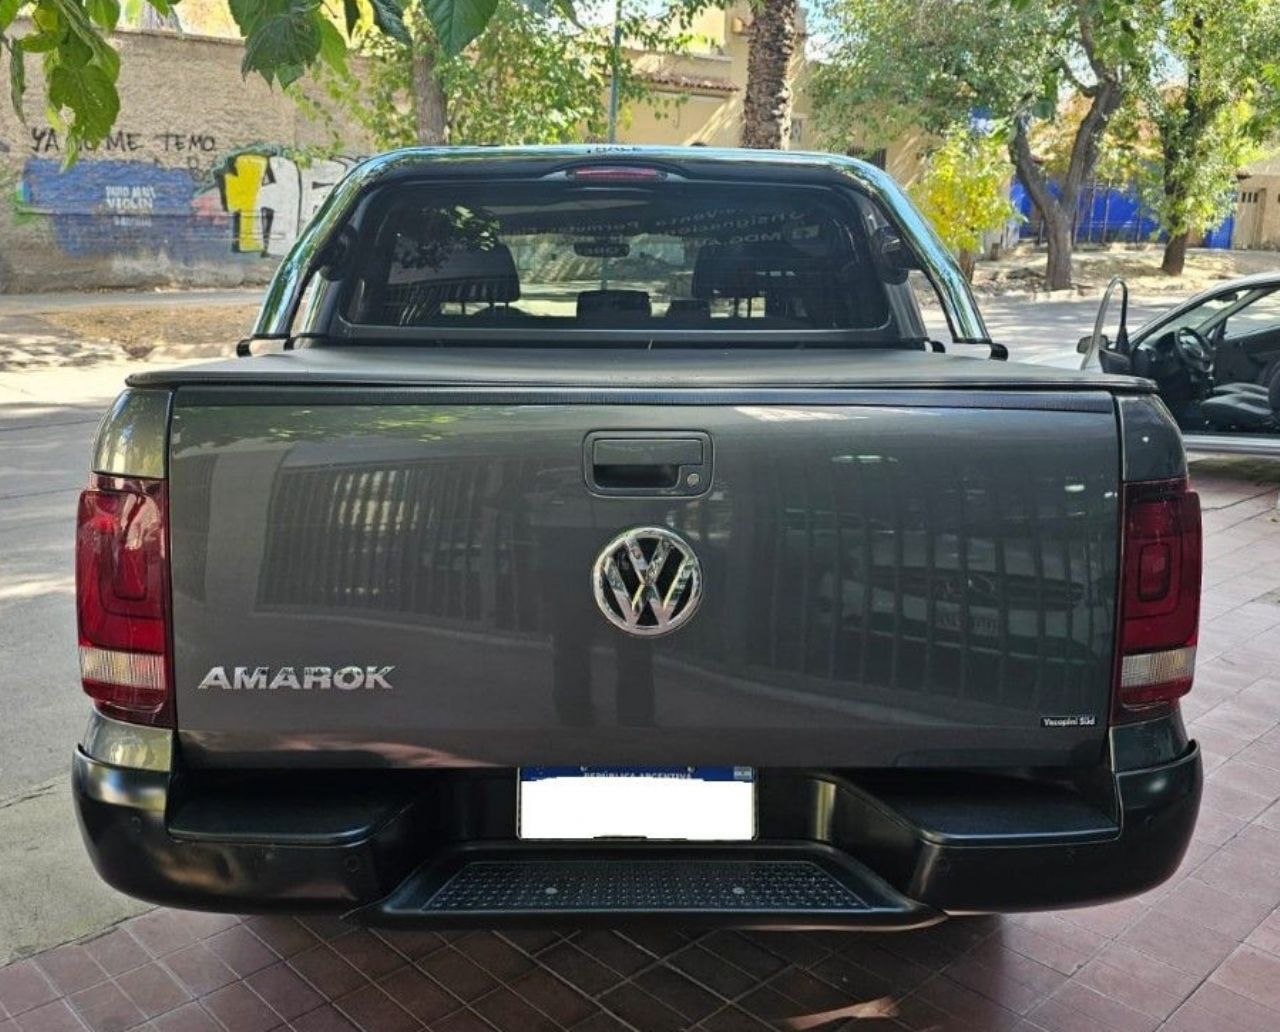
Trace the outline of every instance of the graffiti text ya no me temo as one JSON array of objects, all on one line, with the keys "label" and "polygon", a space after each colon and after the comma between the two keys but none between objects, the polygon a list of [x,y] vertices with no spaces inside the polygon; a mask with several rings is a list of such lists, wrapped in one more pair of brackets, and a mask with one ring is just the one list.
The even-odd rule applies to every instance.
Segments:
[{"label": "graffiti text ya no me temo", "polygon": [[[210,153],[217,149],[216,137],[210,134],[198,133],[163,132],[147,136],[134,131],[118,130],[104,139],[101,144],[87,146],[86,150],[93,152],[103,151],[110,153],[121,152],[130,153],[145,149],[149,140],[155,142],[160,150],[167,152],[193,152]],[[61,152],[61,141],[58,131],[51,127],[31,127],[31,150],[38,154]]]}]

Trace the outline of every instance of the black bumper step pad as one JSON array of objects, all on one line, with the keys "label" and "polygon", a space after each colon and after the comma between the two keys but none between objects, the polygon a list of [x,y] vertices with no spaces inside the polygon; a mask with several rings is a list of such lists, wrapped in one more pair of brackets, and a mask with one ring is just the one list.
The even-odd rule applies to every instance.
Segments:
[{"label": "black bumper step pad", "polygon": [[455,872],[421,907],[424,913],[583,911],[756,911],[865,911],[870,905],[821,866],[807,860],[721,860],[691,859],[630,859],[472,860]]}]

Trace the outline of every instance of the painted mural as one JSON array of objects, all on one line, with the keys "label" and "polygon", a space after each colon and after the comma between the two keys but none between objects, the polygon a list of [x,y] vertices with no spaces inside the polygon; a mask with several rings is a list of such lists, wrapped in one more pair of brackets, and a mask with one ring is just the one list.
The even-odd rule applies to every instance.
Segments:
[{"label": "painted mural", "polygon": [[216,173],[222,209],[233,219],[232,244],[234,251],[269,256],[282,256],[356,159],[320,160],[302,164],[287,156],[246,152],[231,156]]},{"label": "painted mural", "polygon": [[226,153],[209,134],[169,132],[146,136],[121,130],[64,171],[56,129],[31,129],[31,152],[22,169],[17,206],[25,214],[49,218],[58,248],[70,257],[160,255],[175,263],[188,264],[282,257],[334,186],[357,159],[303,160],[278,147],[250,147]]}]

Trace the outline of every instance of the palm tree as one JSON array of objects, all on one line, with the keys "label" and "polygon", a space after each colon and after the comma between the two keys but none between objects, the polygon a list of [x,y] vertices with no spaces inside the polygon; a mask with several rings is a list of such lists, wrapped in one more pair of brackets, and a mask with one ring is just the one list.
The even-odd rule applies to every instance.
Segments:
[{"label": "palm tree", "polygon": [[749,46],[747,83],[744,101],[743,147],[764,149],[784,149],[790,137],[792,104],[791,67],[798,41],[797,22],[797,0],[753,0],[754,15]]}]

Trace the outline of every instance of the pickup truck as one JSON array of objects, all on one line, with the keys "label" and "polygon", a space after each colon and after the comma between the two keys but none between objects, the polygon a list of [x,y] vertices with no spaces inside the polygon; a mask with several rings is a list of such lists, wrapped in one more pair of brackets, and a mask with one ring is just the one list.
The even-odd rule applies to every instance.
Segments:
[{"label": "pickup truck", "polygon": [[339,184],[278,269],[241,358],[135,375],[102,422],[79,512],[76,564],[81,670],[94,711],[72,765],[82,839],[101,877],[123,892],[158,903],[223,911],[332,911],[367,925],[429,927],[669,921],[747,926],[910,929],[956,914],[1072,907],[1144,892],[1176,870],[1196,823],[1203,771],[1178,709],[1192,683],[1199,616],[1201,523],[1177,428],[1148,380],[1017,364],[989,338],[965,281],[935,235],[888,176],[854,159],[818,154],[587,147],[405,150],[368,159]]}]

